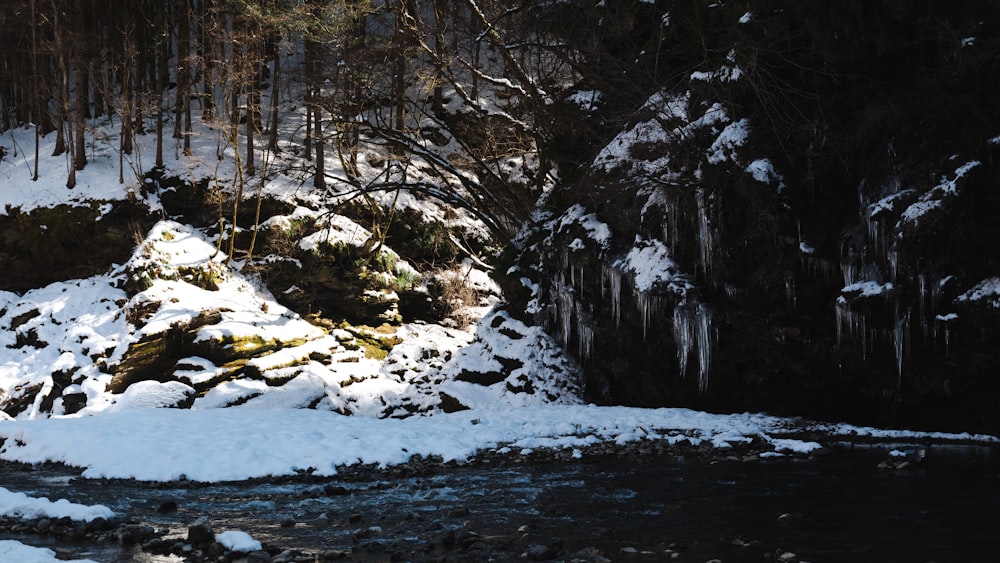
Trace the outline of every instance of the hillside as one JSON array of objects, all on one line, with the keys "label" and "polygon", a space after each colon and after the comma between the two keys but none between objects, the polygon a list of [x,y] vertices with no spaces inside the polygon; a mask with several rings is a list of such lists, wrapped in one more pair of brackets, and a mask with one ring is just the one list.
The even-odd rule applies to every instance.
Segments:
[{"label": "hillside", "polygon": [[[13,38],[1,87],[0,188],[0,409],[14,419],[109,412],[137,405],[192,408],[289,406],[389,418],[470,408],[587,402],[650,407],[677,406],[719,412],[763,411],[831,420],[1000,433],[1000,255],[1000,204],[993,161],[1000,146],[1000,106],[994,97],[1000,42],[994,3],[845,2],[831,6],[618,0],[595,3],[400,2],[389,5],[261,2],[256,10],[202,1],[176,11],[119,12],[106,23],[84,16],[93,6],[74,0],[61,19],[33,12],[21,1],[0,22]],[[41,79],[31,59],[49,63]]]}]

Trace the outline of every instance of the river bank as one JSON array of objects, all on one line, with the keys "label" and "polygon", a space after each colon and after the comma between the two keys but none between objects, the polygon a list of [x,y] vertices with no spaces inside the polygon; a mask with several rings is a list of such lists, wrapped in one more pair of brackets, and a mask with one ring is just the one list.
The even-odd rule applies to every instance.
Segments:
[{"label": "river bank", "polygon": [[[369,464],[346,467],[334,477],[298,476],[214,484],[179,481],[151,483],[117,479],[80,479],[79,470],[52,464],[33,466],[3,464],[3,483],[38,496],[65,496],[76,502],[109,505],[120,517],[88,524],[8,518],[0,522],[0,538],[47,546],[68,557],[106,562],[229,561],[476,561],[549,560],[570,561],[667,560],[690,561],[859,561],[992,561],[1000,551],[1000,541],[984,516],[1000,504],[1000,467],[996,446],[918,441],[904,443],[863,441],[834,443],[813,452],[775,455],[767,444],[749,442],[728,449],[662,441],[621,444],[605,443],[574,450],[537,450],[514,453],[485,452],[461,463],[426,457],[383,469]],[[260,551],[229,551],[213,538],[223,531],[243,531],[262,543]]]}]

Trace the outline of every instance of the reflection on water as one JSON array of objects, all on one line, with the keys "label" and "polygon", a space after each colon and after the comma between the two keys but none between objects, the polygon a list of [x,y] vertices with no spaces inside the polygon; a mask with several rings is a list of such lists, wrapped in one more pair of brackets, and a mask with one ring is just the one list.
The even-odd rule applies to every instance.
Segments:
[{"label": "reflection on water", "polygon": [[[351,549],[361,536],[416,544],[445,529],[470,529],[482,534],[511,534],[525,527],[537,535],[560,538],[568,552],[590,546],[616,556],[624,546],[653,550],[681,547],[690,560],[761,561],[762,550],[792,550],[803,560],[836,561],[874,560],[883,561],[993,561],[1000,548],[1000,539],[990,518],[1000,506],[1000,458],[991,447],[897,443],[867,444],[838,443],[814,460],[772,458],[753,462],[703,463],[672,457],[537,463],[524,465],[454,467],[431,475],[365,482],[266,483],[180,486],[77,480],[70,472],[51,469],[28,471],[0,467],[3,486],[33,495],[108,506],[117,512],[183,538],[188,522],[209,514],[216,532],[238,528],[269,544],[307,549]],[[100,561],[170,562],[177,559],[145,557],[110,546],[76,546],[45,543],[44,538],[16,537],[26,543],[70,549],[69,556]],[[876,465],[885,460],[913,460],[907,470],[879,470]],[[162,514],[157,510],[166,502],[176,503],[177,510]],[[764,546],[754,551],[746,545]]]}]

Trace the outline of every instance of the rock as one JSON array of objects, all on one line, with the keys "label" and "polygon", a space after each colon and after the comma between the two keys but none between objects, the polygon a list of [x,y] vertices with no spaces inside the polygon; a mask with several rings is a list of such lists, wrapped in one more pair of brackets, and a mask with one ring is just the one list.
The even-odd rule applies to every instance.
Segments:
[{"label": "rock", "polygon": [[158,506],[156,512],[162,514],[175,512],[178,510],[178,506],[176,502],[172,501],[165,501]]},{"label": "rock", "polygon": [[479,541],[480,541],[481,537],[478,533],[471,531],[466,530],[462,530],[456,534],[456,540],[459,544],[467,547]]},{"label": "rock", "polygon": [[343,486],[337,485],[328,485],[323,488],[323,493],[327,496],[341,496],[349,494],[349,490]]},{"label": "rock", "polygon": [[87,398],[86,393],[70,393],[62,395],[62,398],[64,410],[66,414],[74,414],[86,406]]},{"label": "rock", "polygon": [[544,560],[553,559],[558,554],[562,547],[562,541],[558,539],[554,539],[546,544],[533,544],[529,546],[526,552],[526,556],[532,560]]},{"label": "rock", "polygon": [[348,518],[348,522],[352,524],[359,523],[362,519],[362,515],[358,513],[353,513],[355,514],[351,514]]},{"label": "rock", "polygon": [[269,553],[261,550],[251,552],[246,555],[245,559],[247,563],[272,563],[273,561]]},{"label": "rock", "polygon": [[297,554],[294,550],[287,549],[283,551],[271,559],[271,563],[289,563],[295,561]]},{"label": "rock", "polygon": [[468,515],[470,512],[469,508],[465,507],[458,507],[450,511],[449,516],[452,517],[460,517]]},{"label": "rock", "polygon": [[34,529],[38,532],[43,533],[48,530],[51,526],[51,521],[46,518],[41,518],[36,524]]},{"label": "rock", "polygon": [[778,560],[780,561],[789,562],[797,560],[797,555],[792,552],[784,552],[779,555]]},{"label": "rock", "polygon": [[593,547],[586,547],[572,554],[570,560],[591,563],[610,563],[609,559],[603,556],[599,550]]},{"label": "rock", "polygon": [[189,526],[188,531],[187,542],[193,545],[209,545],[215,542],[214,534],[208,518],[203,516],[197,519],[194,523]]},{"label": "rock", "polygon": [[438,542],[443,545],[448,546],[454,545],[456,541],[456,535],[454,530],[447,530],[438,537]]},{"label": "rock", "polygon": [[69,537],[75,539],[79,539],[85,537],[87,533],[87,524],[84,522],[78,522],[71,527],[68,533]]},{"label": "rock", "polygon": [[156,535],[155,529],[147,525],[123,525],[116,530],[115,535],[121,545],[129,545],[149,539]]},{"label": "rock", "polygon": [[553,554],[548,547],[540,544],[531,544],[528,548],[526,552],[527,557],[532,560],[537,560],[552,559]]},{"label": "rock", "polygon": [[99,517],[94,519],[87,523],[87,531],[90,532],[105,530],[110,527],[109,521],[102,517]]}]

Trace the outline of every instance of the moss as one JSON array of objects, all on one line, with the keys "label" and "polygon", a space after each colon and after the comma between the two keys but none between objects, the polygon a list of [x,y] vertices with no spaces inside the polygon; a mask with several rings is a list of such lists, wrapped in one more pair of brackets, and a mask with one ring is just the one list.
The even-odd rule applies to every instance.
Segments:
[{"label": "moss", "polygon": [[177,269],[178,276],[185,281],[200,288],[211,291],[218,291],[223,278],[223,273],[219,266],[213,262],[209,262],[199,266],[182,266]]},{"label": "moss", "polygon": [[402,342],[402,339],[395,335],[379,336],[367,330],[345,324],[340,327],[351,333],[354,337],[353,347],[345,344],[345,348],[352,350],[360,348],[363,349],[366,357],[377,360],[383,360],[387,357],[389,352],[398,344]]}]

